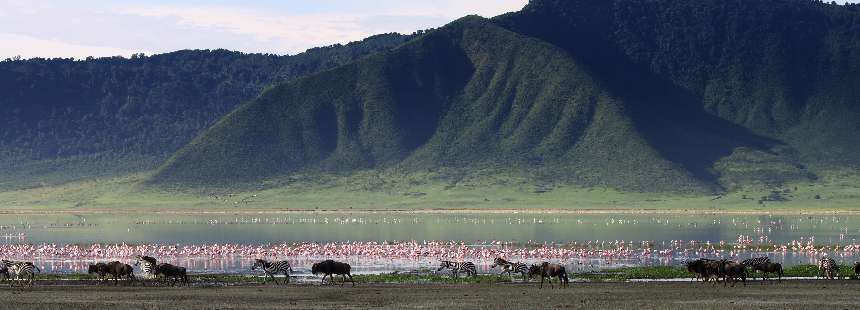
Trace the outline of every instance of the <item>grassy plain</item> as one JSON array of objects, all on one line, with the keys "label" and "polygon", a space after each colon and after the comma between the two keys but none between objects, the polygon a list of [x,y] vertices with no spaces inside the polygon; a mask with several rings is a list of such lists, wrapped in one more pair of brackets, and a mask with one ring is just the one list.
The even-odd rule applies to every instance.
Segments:
[{"label": "grassy plain", "polygon": [[542,183],[513,178],[470,178],[455,183],[423,176],[390,177],[374,174],[359,174],[347,177],[297,178],[262,184],[257,189],[233,190],[222,189],[160,190],[144,185],[149,173],[140,173],[118,177],[72,182],[55,185],[0,191],[0,210],[7,212],[57,211],[62,212],[122,212],[145,211],[209,212],[308,211],[422,211],[426,212],[460,210],[475,212],[507,211],[511,210],[569,212],[711,212],[794,213],[851,212],[860,208],[860,174],[852,172],[830,173],[814,182],[803,182],[774,187],[751,187],[723,194],[704,195],[637,192],[623,192],[607,188],[585,188],[569,185]]}]

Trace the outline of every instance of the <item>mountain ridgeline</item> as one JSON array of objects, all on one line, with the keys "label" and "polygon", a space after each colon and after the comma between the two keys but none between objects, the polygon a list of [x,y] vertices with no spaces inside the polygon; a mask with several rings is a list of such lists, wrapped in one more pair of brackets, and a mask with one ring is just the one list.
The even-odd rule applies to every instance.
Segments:
[{"label": "mountain ridgeline", "polygon": [[345,66],[273,88],[233,112],[172,157],[150,181],[159,185],[205,185],[253,182],[295,173],[348,172],[370,169],[416,171],[451,168],[463,171],[514,171],[527,175],[539,171],[556,181],[629,190],[701,192],[725,190],[752,184],[779,184],[789,181],[816,179],[815,170],[860,165],[860,107],[858,93],[860,82],[860,19],[855,7],[796,0],[749,1],[587,0],[559,1],[532,1],[523,10],[490,19],[467,17],[421,36],[400,47]]},{"label": "mountain ridgeline", "polygon": [[312,49],[294,56],[247,54],[222,50],[191,50],[151,56],[116,57],[80,60],[68,59],[45,59],[9,60],[0,62],[0,168],[0,187],[28,187],[38,183],[62,182],[102,175],[117,175],[132,170],[154,169],[168,157],[241,103],[255,98],[264,88],[342,65],[376,52],[392,48],[406,41],[411,37],[395,34],[373,36],[360,42]]},{"label": "mountain ridgeline", "polygon": [[[828,4],[809,0],[532,0],[523,10],[488,19],[471,16],[417,36],[391,38],[357,57],[348,57],[277,80],[278,70],[265,65],[241,66],[243,74],[224,73],[231,78],[250,76],[251,83],[200,84],[193,89],[204,90],[217,86],[233,96],[199,97],[189,94],[176,102],[223,102],[211,110],[208,105],[164,105],[164,113],[132,108],[142,119],[137,126],[162,122],[193,135],[222,111],[225,115],[186,145],[186,138],[171,140],[161,151],[177,149],[146,183],[161,188],[237,187],[297,175],[347,175],[367,171],[387,171],[401,174],[454,170],[456,174],[513,174],[552,182],[642,191],[701,193],[736,189],[751,185],[777,185],[794,181],[813,181],[821,171],[860,168],[860,13],[857,6]],[[232,106],[269,83],[279,83],[228,113]],[[130,138],[112,137],[145,149],[164,142],[142,143],[133,133]],[[186,129],[183,115],[206,114]],[[121,143],[97,144],[112,151]],[[133,96],[123,95],[125,104],[136,102]],[[147,133],[148,139],[164,136]]]}]

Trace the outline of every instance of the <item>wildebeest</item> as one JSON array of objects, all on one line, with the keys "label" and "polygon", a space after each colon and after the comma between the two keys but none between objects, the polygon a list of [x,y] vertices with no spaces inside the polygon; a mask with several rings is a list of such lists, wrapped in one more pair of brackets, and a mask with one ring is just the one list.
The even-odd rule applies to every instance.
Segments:
[{"label": "wildebeest", "polygon": [[551,264],[547,262],[544,262],[540,265],[531,265],[528,272],[529,278],[537,275],[541,275],[541,282],[540,287],[541,289],[545,278],[549,278],[549,282],[552,288],[554,288],[552,281],[552,277],[557,277],[560,283],[560,287],[567,287],[569,282],[568,276],[564,266],[556,264]]},{"label": "wildebeest", "polygon": [[100,262],[99,262],[95,264],[90,264],[88,270],[88,274],[98,274],[100,283],[105,281],[105,277],[107,273],[107,264]]},{"label": "wildebeest", "polygon": [[738,278],[740,278],[746,287],[746,279],[747,271],[745,265],[724,259],[719,262],[719,267],[718,274],[724,277],[724,287],[731,278],[732,282],[732,287],[734,287],[736,283]]},{"label": "wildebeest", "polygon": [[[755,274],[759,271],[761,271],[761,267],[765,264],[771,263],[770,257],[765,256],[755,257],[742,261],[741,264],[745,265],[751,273],[751,277],[755,280]],[[762,278],[767,278],[764,274]]]},{"label": "wildebeest", "polygon": [[114,284],[117,285],[119,279],[123,277],[127,277],[129,281],[133,283],[135,279],[133,272],[133,268],[129,265],[117,261],[106,263],[98,263],[93,265],[89,265],[88,273],[98,273],[101,282],[106,280],[105,275],[111,275],[114,280]]},{"label": "wildebeest", "polygon": [[188,285],[188,279],[186,269],[185,267],[174,266],[174,265],[167,263],[162,263],[157,265],[154,269],[154,275],[164,275],[166,281],[170,278],[172,278],[171,286],[174,286],[176,284],[177,280],[181,280],[184,284]]},{"label": "wildebeest", "polygon": [[320,273],[324,274],[322,281],[324,283],[326,277],[330,277],[331,282],[334,284],[333,275],[340,275],[343,277],[342,286],[346,283],[346,278],[347,276],[352,283],[352,287],[356,285],[351,274],[351,267],[349,264],[335,261],[331,260],[325,260],[325,261],[313,264],[312,267],[312,274],[316,275],[316,274]]},{"label": "wildebeest", "polygon": [[763,280],[769,280],[768,273],[775,273],[777,276],[779,281],[781,282],[781,278],[783,275],[783,269],[781,265],[782,264],[769,262],[761,264],[754,266],[755,270],[762,271],[763,275]]},{"label": "wildebeest", "polygon": [[3,264],[0,264],[0,275],[4,276],[2,280],[9,280],[11,277],[8,267]]},{"label": "wildebeest", "polygon": [[[856,262],[854,266],[854,270],[855,276],[856,277],[860,276],[860,262]],[[7,275],[8,277],[8,272]]]},{"label": "wildebeest", "polygon": [[708,281],[711,276],[715,274],[717,270],[711,265],[716,261],[708,259],[699,259],[692,261],[688,261],[686,264],[687,270],[691,273],[697,275],[691,279],[691,283],[695,280],[701,278],[703,281],[703,283]]}]

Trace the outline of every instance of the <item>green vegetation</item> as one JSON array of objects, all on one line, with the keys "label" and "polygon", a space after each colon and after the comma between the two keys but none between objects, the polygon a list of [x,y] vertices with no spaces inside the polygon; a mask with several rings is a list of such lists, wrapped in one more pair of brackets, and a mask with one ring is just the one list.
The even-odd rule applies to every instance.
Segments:
[{"label": "green vegetation", "polygon": [[[337,69],[275,87],[232,113],[175,155],[155,174],[150,183],[165,188],[258,186],[277,177],[334,172],[347,175],[370,169],[398,171],[405,178],[418,171],[462,170],[461,175],[440,173],[435,176],[449,180],[472,174],[508,174],[525,177],[537,186],[544,182],[635,191],[695,194],[815,181],[825,169],[851,169],[860,163],[860,137],[844,134],[857,131],[858,109],[849,90],[857,82],[858,70],[822,73],[836,61],[857,64],[860,58],[849,55],[834,61],[832,49],[860,50],[855,37],[845,37],[843,31],[858,14],[851,8],[814,2],[781,0],[769,5],[754,3],[644,1],[625,3],[582,1],[532,1],[523,11],[488,20],[470,16],[423,35],[398,48]],[[733,28],[728,25],[747,24],[747,16],[779,16],[758,25]],[[793,36],[802,21],[820,25]],[[800,76],[815,76],[813,83],[796,81]],[[716,22],[707,16],[725,16],[729,20]],[[723,33],[740,39],[726,42]],[[790,48],[811,42],[809,48]],[[831,85],[844,85],[833,92]],[[831,116],[824,111],[841,111]],[[797,20],[780,17],[785,13]]]},{"label": "green vegetation", "polygon": [[630,1],[534,0],[521,11],[491,19],[469,16],[434,30],[408,36],[384,35],[349,45],[312,50],[297,56],[248,55],[223,51],[189,51],[128,59],[4,61],[0,68],[0,102],[0,133],[0,188],[16,189],[0,193],[0,202],[16,207],[135,208],[361,209],[512,208],[723,210],[844,210],[856,207],[860,169],[860,93],[860,31],[856,31],[858,8],[807,0],[727,1],[634,0]]},{"label": "green vegetation", "polygon": [[80,60],[68,59],[37,59],[0,61],[0,171],[0,189],[14,189],[56,184],[76,180],[120,175],[153,169],[167,157],[241,103],[254,98],[266,87],[339,66],[376,52],[394,47],[408,40],[410,36],[386,34],[372,37],[360,42],[312,49],[294,56],[247,54],[222,50],[191,50],[151,56],[136,55],[129,59],[117,57]]},{"label": "green vegetation", "polygon": [[781,194],[785,201],[758,201],[772,194],[773,187],[750,188],[721,195],[674,194],[620,191],[608,188],[584,188],[574,185],[536,185],[527,179],[519,177],[502,178],[497,175],[465,178],[456,183],[428,175],[417,175],[407,178],[398,175],[388,176],[371,170],[350,176],[327,175],[285,180],[281,183],[267,184],[258,189],[237,190],[212,188],[182,192],[163,190],[142,186],[141,182],[148,178],[149,174],[135,174],[131,176],[90,180],[12,191],[0,192],[0,205],[8,212],[43,210],[86,212],[91,211],[115,211],[120,212],[142,210],[248,212],[262,210],[443,210],[451,209],[492,210],[506,209],[539,210],[553,209],[558,210],[704,212],[809,212],[856,211],[860,190],[856,185],[860,180],[860,175],[841,174],[824,177],[815,183],[791,183],[780,188],[791,192]]}]

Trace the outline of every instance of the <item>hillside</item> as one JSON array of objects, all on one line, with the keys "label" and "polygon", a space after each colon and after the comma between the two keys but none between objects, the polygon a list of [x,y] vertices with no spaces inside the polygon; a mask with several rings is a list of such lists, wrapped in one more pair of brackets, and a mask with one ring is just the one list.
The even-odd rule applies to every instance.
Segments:
[{"label": "hillside", "polygon": [[663,159],[633,128],[623,103],[602,89],[563,51],[543,42],[516,34],[478,17],[468,17],[426,35],[390,52],[382,53],[340,68],[270,89],[257,99],[240,107],[171,158],[153,178],[154,183],[180,185],[226,185],[246,183],[303,171],[341,173],[366,169],[400,168],[413,171],[454,166],[463,170],[488,169],[527,169],[541,164],[556,177],[591,185],[608,185],[631,189],[662,190],[680,189],[698,190],[706,187],[682,169]]},{"label": "hillside", "polygon": [[802,0],[680,2],[665,0],[601,1],[583,0],[565,1],[535,0],[522,11],[487,20],[470,16],[417,38],[395,50],[270,89],[255,100],[240,107],[170,158],[149,183],[174,188],[252,184],[291,175],[320,174],[346,175],[371,170],[408,174],[426,171],[459,171],[441,178],[478,173],[520,174],[535,180],[642,191],[710,192],[756,185],[776,186],[790,181],[815,181],[817,171],[855,167],[860,164],[858,96],[860,53],[857,8]]},{"label": "hillside", "polygon": [[129,59],[118,57],[80,60],[66,59],[44,59],[8,60],[0,62],[0,168],[0,188],[19,188],[152,169],[174,152],[241,103],[254,98],[266,87],[332,68],[376,52],[396,46],[408,40],[409,36],[386,34],[372,37],[360,42],[313,49],[294,56],[246,54],[221,50],[207,51],[182,51],[146,57],[137,55]]},{"label": "hillside", "polygon": [[[509,29],[543,39],[563,49],[587,66],[590,73],[619,96],[631,98],[654,98],[642,104],[642,111],[633,114],[651,118],[648,112],[658,108],[660,115],[671,115],[674,123],[684,123],[682,132],[701,129],[701,123],[691,121],[687,109],[694,109],[732,123],[736,128],[786,145],[772,151],[808,165],[835,168],[860,165],[860,99],[857,87],[860,81],[860,5],[841,6],[806,0],[726,1],[706,1],[684,2],[663,0],[619,1],[566,1],[534,0],[522,11],[502,17],[498,21]],[[650,140],[669,157],[697,171],[710,166],[714,160],[726,156],[731,148],[715,146],[713,141],[694,136],[692,141],[677,141],[678,135],[657,131]],[[731,166],[747,157],[736,153],[716,167]],[[715,149],[697,154],[702,141]]]}]

